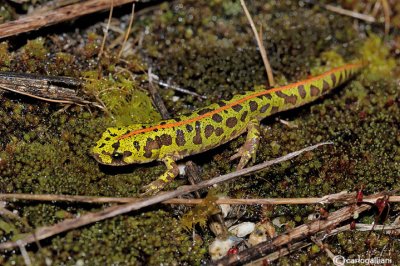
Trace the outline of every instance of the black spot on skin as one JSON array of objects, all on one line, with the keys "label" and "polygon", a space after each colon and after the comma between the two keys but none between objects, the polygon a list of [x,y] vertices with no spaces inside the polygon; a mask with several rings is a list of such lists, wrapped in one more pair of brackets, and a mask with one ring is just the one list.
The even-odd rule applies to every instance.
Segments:
[{"label": "black spot on skin", "polygon": [[110,136],[115,137],[118,135],[114,133],[109,133]]},{"label": "black spot on skin", "polygon": [[186,141],[184,135],[184,131],[179,129],[176,132],[176,143],[178,146],[182,146],[185,145]]},{"label": "black spot on skin", "polygon": [[272,95],[271,97],[270,93],[266,94],[265,94],[257,96],[257,98],[262,99],[260,100],[264,100],[264,98],[268,99],[272,99]]},{"label": "black spot on skin", "polygon": [[323,83],[322,93],[324,93],[328,91],[329,91],[330,87],[327,81],[324,80]]},{"label": "black spot on skin", "polygon": [[120,146],[120,144],[118,140],[117,142],[113,143],[112,146],[116,151]]},{"label": "black spot on skin", "polygon": [[216,136],[219,136],[223,134],[224,132],[224,131],[221,127],[217,127],[219,128],[216,128],[215,132]]},{"label": "black spot on skin", "polygon": [[190,132],[194,129],[193,128],[191,125],[187,124],[186,127],[187,131]]},{"label": "black spot on skin", "polygon": [[140,149],[140,145],[138,141],[134,141],[133,144],[133,145],[138,152]]},{"label": "black spot on skin", "polygon": [[172,137],[170,135],[166,134],[162,134],[159,138],[157,135],[156,139],[157,143],[158,141],[159,147],[165,146],[168,146],[172,144]]},{"label": "black spot on skin", "polygon": [[215,122],[219,123],[222,122],[223,119],[221,115],[217,114],[213,114],[212,118]]},{"label": "black spot on skin", "polygon": [[161,124],[159,125],[164,125],[168,122],[165,121],[163,121],[159,123]]},{"label": "black spot on skin", "polygon": [[218,104],[218,106],[222,107],[226,105],[227,104],[223,101],[220,101],[216,104]]},{"label": "black spot on skin", "polygon": [[152,150],[155,149],[159,149],[159,145],[158,145],[157,141],[153,140],[152,138],[148,138],[146,144],[144,148],[145,154],[144,152],[144,157],[149,158],[151,158],[152,154]]},{"label": "black spot on skin", "polygon": [[262,95],[268,99],[272,99],[272,97],[270,93]]},{"label": "black spot on skin", "polygon": [[330,76],[332,81],[332,87],[335,87],[336,85],[336,76],[333,72]]},{"label": "black spot on skin", "polygon": [[180,122],[181,120],[181,118],[177,117],[172,120],[175,120],[175,122]]},{"label": "black spot on skin", "polygon": [[196,113],[199,115],[203,115],[212,111],[214,110],[209,108],[205,108],[200,110]]},{"label": "black spot on skin", "polygon": [[132,152],[128,151],[124,151],[123,156],[124,157],[128,157],[132,155]]},{"label": "black spot on skin", "polygon": [[240,120],[243,122],[245,121],[248,114],[248,111],[244,111],[241,116]]},{"label": "black spot on skin", "polygon": [[265,113],[268,109],[270,106],[269,102],[268,104],[262,106],[260,110],[261,113]]},{"label": "black spot on skin", "polygon": [[315,97],[319,95],[320,93],[320,92],[319,88],[313,85],[311,85],[310,88],[310,92],[311,96]]},{"label": "black spot on skin", "polygon": [[253,101],[251,101],[249,102],[250,110],[253,112],[257,110],[258,106],[257,102]]},{"label": "black spot on skin", "polygon": [[230,128],[234,128],[236,126],[237,122],[238,122],[236,117],[229,117],[226,121],[226,126]]},{"label": "black spot on skin", "polygon": [[235,137],[237,133],[237,130],[235,130],[231,133],[231,137]]},{"label": "black spot on skin", "polygon": [[239,104],[232,106],[232,108],[234,111],[239,112],[241,109],[242,111],[243,106]]},{"label": "black spot on skin", "polygon": [[110,137],[106,137],[105,139],[106,141],[110,141],[112,139]]},{"label": "black spot on skin", "polygon": [[193,138],[193,143],[197,145],[202,144],[201,131],[201,125],[199,121],[196,121],[195,126],[195,130],[196,134]]},{"label": "black spot on skin", "polygon": [[298,91],[301,98],[304,99],[306,96],[306,91],[304,87],[304,85],[299,85],[298,87]]},{"label": "black spot on skin", "polygon": [[275,113],[279,111],[279,107],[275,106],[274,105],[271,109],[271,114]]},{"label": "black spot on skin", "polygon": [[157,128],[152,131],[157,132],[158,132],[158,129]]},{"label": "black spot on skin", "polygon": [[339,77],[338,85],[342,83],[343,81],[343,77],[342,73],[338,73]]},{"label": "black spot on skin", "polygon": [[346,69],[343,71],[344,79],[346,80],[348,77],[348,71]]},{"label": "black spot on skin", "polygon": [[104,146],[107,144],[103,143],[99,146],[100,149],[104,147]]},{"label": "black spot on skin", "polygon": [[296,105],[297,97],[294,95],[287,95],[280,91],[276,91],[275,94],[279,97],[284,99],[284,103],[287,104],[289,103],[294,105],[295,103]]},{"label": "black spot on skin", "polygon": [[186,149],[183,150],[178,152],[179,156],[180,157],[176,158],[176,160],[180,159],[188,155],[187,152],[188,154],[188,150]]},{"label": "black spot on skin", "polygon": [[210,125],[206,125],[205,130],[205,137],[208,138],[211,136],[214,131],[214,126]]}]

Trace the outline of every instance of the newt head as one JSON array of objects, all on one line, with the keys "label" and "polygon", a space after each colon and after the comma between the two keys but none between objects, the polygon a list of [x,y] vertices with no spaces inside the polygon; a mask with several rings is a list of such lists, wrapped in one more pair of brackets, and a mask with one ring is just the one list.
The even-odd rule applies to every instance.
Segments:
[{"label": "newt head", "polygon": [[153,161],[157,159],[159,150],[158,143],[150,137],[151,133],[143,134],[135,134],[127,138],[123,137],[127,134],[137,129],[139,125],[135,125],[127,127],[108,128],[103,134],[91,151],[92,156],[101,164],[119,166],[137,163],[144,163]]}]

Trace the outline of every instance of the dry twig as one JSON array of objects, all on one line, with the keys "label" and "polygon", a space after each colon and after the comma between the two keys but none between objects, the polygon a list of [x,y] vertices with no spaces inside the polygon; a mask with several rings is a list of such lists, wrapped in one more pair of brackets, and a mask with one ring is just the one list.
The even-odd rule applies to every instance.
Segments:
[{"label": "dry twig", "polygon": [[275,85],[274,78],[270,64],[268,60],[267,53],[259,34],[258,33],[254,23],[248,10],[244,1],[245,0],[240,0],[243,9],[250,24],[256,39],[257,43],[259,47],[260,51],[267,74],[270,87],[274,87]]},{"label": "dry twig", "polygon": [[[261,170],[272,165],[286,161],[298,156],[305,152],[313,150],[323,145],[333,144],[330,142],[323,142],[288,154],[278,158],[250,167],[231,173],[226,174],[212,179],[201,182],[195,185],[186,186],[182,186],[173,191],[165,192],[148,198],[144,198],[132,203],[127,203],[122,205],[112,206],[104,209],[98,212],[88,213],[72,219],[67,219],[61,222],[51,226],[45,226],[37,229],[34,233],[26,235],[19,240],[26,244],[27,244],[47,238],[69,230],[100,221],[126,213],[159,203],[195,191],[212,186],[213,185],[231,180],[237,177],[253,173]],[[18,246],[17,242],[13,241],[0,243],[0,249],[5,249],[14,248]]]},{"label": "dry twig", "polygon": [[154,80],[158,85],[165,87],[170,88],[177,91],[187,94],[195,96],[201,99],[207,99],[207,97],[196,93],[186,89],[176,86],[173,85],[166,82],[161,81],[158,76],[153,73],[150,73],[149,78],[150,79]]},{"label": "dry twig", "polygon": [[[109,15],[105,30],[104,29],[104,34],[101,45],[98,56],[99,63],[104,50],[105,44],[108,34],[109,29],[111,22],[113,12],[114,4],[113,0],[111,0],[111,4],[110,8]],[[100,63],[99,66],[101,65]]]},{"label": "dry twig", "polygon": [[80,105],[89,104],[99,107],[96,103],[88,101],[78,96],[78,95],[75,89],[82,85],[82,82],[78,79],[67,77],[47,76],[32,74],[8,72],[0,72],[0,89],[6,90],[25,95],[31,97],[50,102],[69,104],[76,104]]},{"label": "dry twig", "polygon": [[[263,198],[243,199],[221,198],[216,200],[215,204],[246,205],[292,205],[315,204],[319,204],[342,203],[347,204],[356,202],[356,193],[354,192],[350,193],[344,192],[342,193],[333,194],[322,197],[298,198]],[[68,202],[91,203],[97,204],[112,203],[130,203],[139,201],[141,198],[125,197],[105,197],[87,196],[65,195],[43,194],[0,194],[0,200],[16,201],[16,200],[39,201],[53,201],[51,202],[60,201]],[[174,198],[161,202],[165,204],[172,204],[193,205],[204,204],[204,199],[198,199]],[[387,202],[400,202],[400,196],[390,196]],[[373,204],[376,199],[366,196],[363,201]]]},{"label": "dry twig", "polygon": [[132,4],[132,9],[129,24],[127,30],[126,30],[123,42],[121,46],[121,48],[118,54],[118,61],[121,56],[124,50],[126,42],[127,42],[129,35],[130,34],[133,23],[135,10],[135,3]]},{"label": "dry twig", "polygon": [[390,27],[390,14],[391,12],[389,2],[388,4],[387,0],[381,0],[382,5],[383,9],[385,24],[385,34],[387,35],[389,33]]},{"label": "dry twig", "polygon": [[148,69],[149,84],[149,88],[148,88],[151,95],[152,100],[157,109],[161,115],[162,119],[169,119],[170,117],[170,115],[159,93],[156,87],[153,85],[151,72],[151,68]]},{"label": "dry twig", "polygon": [[[108,10],[110,7],[110,0],[89,0],[87,1],[78,3],[66,6],[55,10],[40,14],[29,15],[14,21],[7,22],[0,25],[0,39],[3,38],[16,35],[38,29],[43,27],[52,25],[77,18],[81,16],[101,11]],[[114,6],[118,6],[123,5],[128,3],[137,2],[137,0],[114,0]]]},{"label": "dry twig", "polygon": [[376,22],[376,19],[372,16],[356,12],[351,10],[343,9],[343,8],[331,5],[324,5],[325,8],[330,11],[343,15],[352,17],[358,19],[368,22],[372,23]]}]

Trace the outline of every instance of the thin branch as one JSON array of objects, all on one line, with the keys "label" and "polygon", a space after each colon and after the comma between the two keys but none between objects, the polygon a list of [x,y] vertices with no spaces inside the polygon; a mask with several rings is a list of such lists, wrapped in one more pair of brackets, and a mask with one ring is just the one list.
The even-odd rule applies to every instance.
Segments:
[{"label": "thin branch", "polygon": [[385,24],[385,34],[388,35],[390,28],[390,14],[391,12],[389,2],[388,4],[387,0],[381,0],[382,5],[383,9]]},{"label": "thin branch", "polygon": [[[61,222],[51,226],[45,226],[37,229],[34,233],[26,235],[20,240],[27,244],[47,238],[69,230],[100,221],[149,206],[196,191],[200,189],[206,188],[219,183],[228,181],[238,177],[256,172],[278,163],[284,162],[296,157],[305,152],[311,151],[323,145],[333,144],[330,142],[323,142],[288,154],[278,158],[250,167],[231,173],[226,174],[212,179],[201,182],[195,185],[186,186],[182,186],[175,190],[161,193],[152,197],[140,199],[139,201],[108,207],[98,212],[88,213],[72,219],[67,219]],[[14,241],[0,243],[0,249],[16,248],[19,245]]]},{"label": "thin branch", "polygon": [[351,10],[343,9],[343,8],[331,5],[324,5],[323,7],[328,10],[336,13],[354,18],[368,22],[372,23],[376,22],[376,19],[372,16],[356,12]]},{"label": "thin branch", "polygon": [[[108,10],[110,7],[110,0],[87,0],[89,1],[81,2],[76,4],[70,5],[51,11],[41,14],[29,15],[17,20],[4,23],[0,25],[0,39],[3,38],[38,29],[43,27],[53,25],[65,21],[71,20],[79,17],[85,15],[101,11]],[[114,6],[118,6],[123,5],[128,3],[137,2],[137,0],[114,0]]]},{"label": "thin branch", "polygon": [[[298,198],[264,198],[242,199],[222,198],[215,201],[216,204],[243,205],[293,205],[316,204],[345,203],[345,204],[356,203],[356,192],[350,193],[345,192],[341,193],[333,194],[322,197]],[[17,201],[17,200],[40,201],[49,201],[54,202],[58,201],[67,202],[92,203],[96,204],[113,203],[129,203],[141,200],[140,198],[128,197],[106,197],[86,196],[66,195],[44,194],[13,194],[0,194],[0,200]],[[204,199],[199,199],[172,198],[161,203],[168,204],[197,205],[204,204]],[[390,202],[400,202],[400,196],[390,196],[388,200]],[[376,199],[365,196],[363,202],[367,202],[372,204],[375,203]]]},{"label": "thin branch", "polygon": [[129,35],[130,34],[133,23],[135,10],[135,3],[132,4],[132,9],[129,23],[128,28],[125,33],[125,36],[120,50],[118,54],[118,61],[121,56],[124,50],[126,42],[127,42]]},{"label": "thin branch", "polygon": [[22,256],[24,260],[25,265],[27,266],[31,266],[32,264],[31,260],[27,251],[25,247],[26,244],[19,240],[18,239],[17,244],[20,250]]},{"label": "thin branch", "polygon": [[248,266],[260,266],[271,265],[268,263],[278,260],[278,259],[283,257],[296,251],[304,248],[311,245],[311,243],[306,241],[300,241],[295,243],[291,243],[289,247],[282,248],[262,258],[255,261],[252,261],[250,265],[249,263]]},{"label": "thin branch", "polygon": [[[100,60],[104,50],[105,44],[108,34],[109,29],[111,22],[113,12],[114,4],[114,0],[111,0],[111,5],[109,13],[108,22],[107,20],[106,28],[104,32],[104,34],[101,45],[100,50],[98,56],[98,61],[100,62]],[[99,62],[99,67],[101,65],[100,63]]]},{"label": "thin branch", "polygon": [[249,12],[244,1],[245,0],[240,0],[243,9],[249,22],[255,37],[260,50],[260,51],[267,74],[270,87],[275,87],[275,83],[272,71],[267,55],[266,50],[260,37],[255,26],[255,25]]},{"label": "thin branch", "polygon": [[151,72],[151,68],[148,69],[149,85],[148,89],[150,93],[153,103],[161,115],[162,119],[168,119],[171,117],[156,87],[153,85]]},{"label": "thin branch", "polygon": [[153,73],[150,73],[149,78],[153,79],[159,85],[165,87],[170,88],[177,91],[187,94],[195,96],[201,99],[207,99],[207,97],[196,93],[186,89],[178,87],[168,83],[161,81],[158,76]]}]

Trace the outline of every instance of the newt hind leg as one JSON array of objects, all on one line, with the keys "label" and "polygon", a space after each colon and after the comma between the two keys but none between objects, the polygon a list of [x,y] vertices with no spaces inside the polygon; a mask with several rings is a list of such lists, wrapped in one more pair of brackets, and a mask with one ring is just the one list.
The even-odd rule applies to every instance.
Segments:
[{"label": "newt hind leg", "polygon": [[260,125],[259,120],[255,119],[250,121],[247,127],[247,135],[246,140],[242,147],[238,149],[237,153],[230,157],[230,161],[231,160],[241,157],[239,163],[237,167],[237,171],[242,169],[246,166],[250,159],[252,159],[253,163],[255,162],[256,154],[257,150],[259,146],[260,138]]},{"label": "newt hind leg", "polygon": [[167,168],[167,169],[162,175],[158,177],[158,179],[143,187],[144,193],[141,194],[141,196],[147,196],[155,194],[161,190],[169,183],[174,180],[175,177],[179,174],[179,170],[177,165],[175,161],[174,161],[172,157],[166,157],[162,160]]}]

